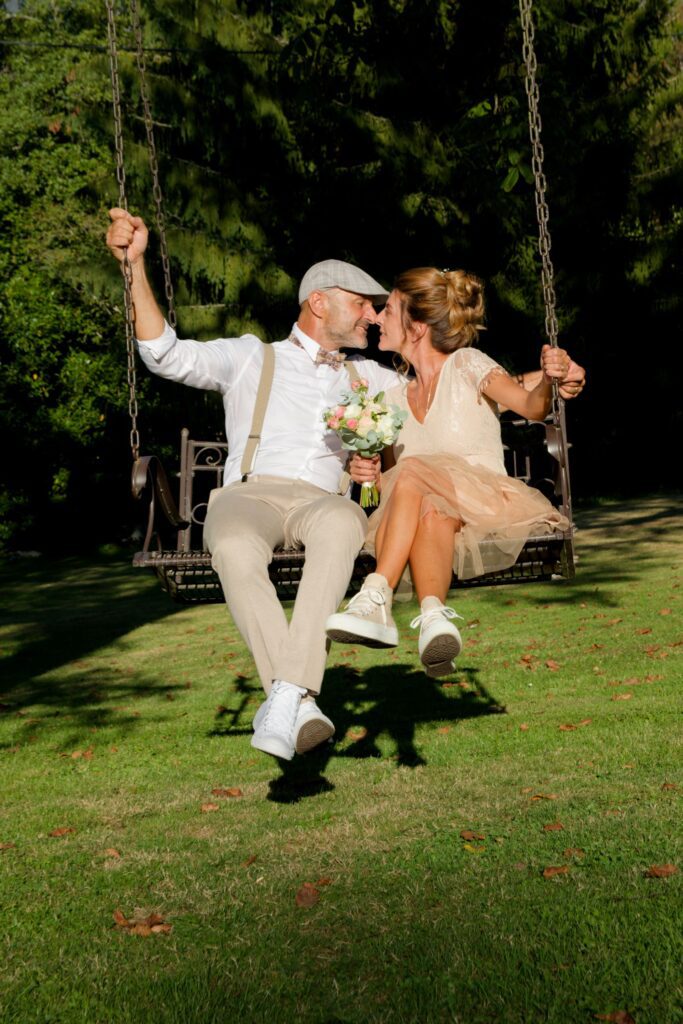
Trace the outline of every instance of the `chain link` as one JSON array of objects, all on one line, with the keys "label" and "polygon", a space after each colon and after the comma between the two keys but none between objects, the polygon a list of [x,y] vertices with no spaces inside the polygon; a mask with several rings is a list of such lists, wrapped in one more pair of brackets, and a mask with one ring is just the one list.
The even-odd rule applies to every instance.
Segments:
[{"label": "chain link", "polygon": [[528,116],[532,155],[532,167],[535,183],[535,199],[539,233],[538,245],[542,264],[542,282],[545,312],[545,328],[550,344],[556,347],[558,343],[558,323],[556,313],[556,298],[554,284],[554,271],[551,255],[551,242],[549,228],[549,211],[546,197],[547,183],[543,168],[544,154],[541,138],[542,125],[539,107],[539,91],[536,78],[537,64],[534,46],[534,27],[532,13],[532,0],[519,0],[520,15],[523,38],[523,56],[526,70],[525,85],[528,101]]},{"label": "chain link", "polygon": [[138,0],[130,0],[130,10],[136,46],[136,58],[139,74],[139,83],[147,141],[150,169],[153,185],[153,195],[155,203],[155,212],[163,270],[168,321],[175,331],[176,325],[176,318],[174,298],[166,236],[165,216],[163,209],[163,197],[160,185],[158,163],[147,82],[143,42]]},{"label": "chain link", "polygon": [[[128,410],[131,424],[130,443],[133,460],[138,460],[140,449],[140,437],[137,424],[138,414],[135,350],[135,311],[132,296],[132,267],[125,249],[121,267],[124,284],[124,303],[127,361],[127,380],[129,392]],[[105,0],[107,15],[108,43],[112,92],[115,148],[116,156],[116,175],[119,187],[119,206],[127,211],[126,180],[124,157],[119,74],[114,0]]]},{"label": "chain link", "polygon": [[[528,115],[535,189],[535,201],[539,233],[538,245],[542,267],[542,283],[545,313],[545,328],[548,339],[553,348],[558,346],[558,322],[556,312],[556,297],[554,285],[554,269],[551,257],[551,242],[549,228],[549,211],[546,197],[547,183],[543,168],[544,154],[541,138],[542,125],[539,106],[540,100],[538,84],[536,79],[537,63],[534,45],[533,0],[519,0],[520,17],[523,40],[523,57],[526,71],[525,86],[528,102]],[[560,464],[559,482],[565,514],[572,520],[571,495],[568,465],[568,446],[564,402],[559,393],[559,382],[552,380],[552,417],[558,440],[558,449],[556,455]]]}]

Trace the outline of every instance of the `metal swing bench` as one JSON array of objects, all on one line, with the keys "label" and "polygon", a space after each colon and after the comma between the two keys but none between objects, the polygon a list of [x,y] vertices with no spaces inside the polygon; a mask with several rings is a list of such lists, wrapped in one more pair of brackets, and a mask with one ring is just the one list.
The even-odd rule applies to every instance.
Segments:
[{"label": "metal swing bench", "polygon": [[[156,457],[141,457],[136,462],[133,474],[134,494],[149,494],[147,527],[142,550],[135,554],[133,564],[137,567],[153,569],[170,595],[176,600],[187,603],[223,601],[223,594],[209,554],[202,550],[201,533],[210,490],[221,485],[228,444],[223,441],[203,441],[190,438],[188,429],[182,429],[178,503],[174,499],[171,486],[162,465]],[[556,494],[559,508],[570,517],[567,461],[559,461],[560,447],[557,441],[557,428],[552,422],[532,423],[504,414],[502,422],[507,467],[510,474],[541,489],[551,498]],[[475,586],[566,578],[574,576],[572,534],[555,533],[529,538],[515,564],[508,569],[466,581],[453,578],[452,586]],[[295,597],[305,558],[305,551],[280,549],[274,552],[270,568],[271,578],[282,600]],[[374,568],[374,559],[368,552],[361,552],[356,561],[349,591],[355,592],[368,572]],[[547,475],[554,468],[554,479]]]},{"label": "metal swing bench", "polygon": [[[142,550],[134,555],[133,566],[154,570],[166,591],[177,601],[191,603],[223,601],[223,592],[208,553],[203,548],[201,536],[210,490],[221,485],[228,444],[222,440],[194,440],[184,428],[181,435],[178,501],[175,497],[167,475],[158,457],[141,455],[137,418],[134,317],[130,267],[125,257],[122,266],[124,285],[131,427],[130,443],[133,456],[132,488],[135,498],[148,497],[147,524]],[[506,413],[500,418],[508,474],[542,490],[572,523],[568,452],[564,404],[554,385],[552,412],[544,423],[533,423]],[[523,39],[532,152],[547,337],[551,345],[558,345],[558,325],[555,310],[554,273],[551,257],[540,119],[531,0],[519,0]],[[452,579],[452,586],[478,586],[574,577],[573,527],[566,533],[557,532],[529,538],[513,567],[466,581]],[[175,329],[176,321],[150,105],[146,86],[144,52],[137,0],[130,0],[131,16],[136,42],[136,53],[165,283],[169,322]],[[106,0],[120,207],[127,208],[114,0]],[[269,574],[282,600],[295,597],[305,559],[305,550],[278,550],[274,551]],[[374,568],[374,559],[368,552],[359,553],[348,591],[355,593],[367,573]]]}]

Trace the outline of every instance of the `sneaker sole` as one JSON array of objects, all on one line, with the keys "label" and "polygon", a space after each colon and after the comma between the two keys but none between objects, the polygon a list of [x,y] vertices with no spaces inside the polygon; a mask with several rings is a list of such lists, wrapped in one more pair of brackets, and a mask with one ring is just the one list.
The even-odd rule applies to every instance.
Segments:
[{"label": "sneaker sole", "polygon": [[313,719],[304,723],[299,730],[296,741],[296,754],[304,754],[325,742],[331,740],[335,730],[333,726],[319,719]]},{"label": "sneaker sole", "polygon": [[376,648],[388,648],[398,646],[398,631],[396,627],[387,627],[368,622],[355,624],[353,630],[349,629],[347,615],[339,614],[331,617],[328,621],[326,632],[327,637],[333,642],[350,644],[355,643],[365,646]]},{"label": "sneaker sole", "polygon": [[251,746],[256,749],[281,759],[289,761],[293,758],[295,752],[294,748],[285,743],[285,741],[275,736],[260,736],[254,735],[251,740]]},{"label": "sneaker sole", "polygon": [[429,670],[430,674],[439,666],[450,666],[439,674],[446,674],[452,670],[452,662],[460,653],[462,649],[462,642],[456,637],[449,633],[445,633],[436,636],[428,643],[421,655],[422,664]]}]

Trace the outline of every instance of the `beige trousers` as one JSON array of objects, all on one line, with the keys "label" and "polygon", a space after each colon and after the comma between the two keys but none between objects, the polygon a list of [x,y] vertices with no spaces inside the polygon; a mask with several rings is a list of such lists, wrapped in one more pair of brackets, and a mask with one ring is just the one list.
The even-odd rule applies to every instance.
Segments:
[{"label": "beige trousers", "polygon": [[[367,517],[354,502],[301,481],[265,476],[251,476],[247,482],[237,482],[211,493],[204,531],[205,544],[212,556],[212,565],[219,575],[228,607],[253,656],[264,690],[268,693],[275,678],[302,686],[315,695],[320,692],[327,653],[327,644],[324,628],[327,617],[336,611],[348,587],[356,557],[365,539]],[[279,546],[305,548],[305,564],[289,624],[267,571],[274,549]]]}]

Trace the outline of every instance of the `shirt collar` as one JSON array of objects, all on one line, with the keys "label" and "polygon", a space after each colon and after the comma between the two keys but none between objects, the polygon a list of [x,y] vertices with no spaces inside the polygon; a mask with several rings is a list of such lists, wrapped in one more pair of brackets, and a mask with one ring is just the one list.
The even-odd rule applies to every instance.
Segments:
[{"label": "shirt collar", "polygon": [[299,327],[298,323],[294,323],[291,334],[298,340],[313,362],[316,361],[317,354],[321,347],[316,341],[311,338]]}]

